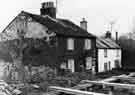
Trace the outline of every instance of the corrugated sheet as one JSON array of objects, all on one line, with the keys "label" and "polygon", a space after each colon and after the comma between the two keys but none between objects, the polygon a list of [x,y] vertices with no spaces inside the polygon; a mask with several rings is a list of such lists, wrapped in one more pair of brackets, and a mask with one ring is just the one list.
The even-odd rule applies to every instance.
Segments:
[{"label": "corrugated sheet", "polygon": [[97,38],[96,43],[96,47],[99,48],[112,48],[110,49],[120,48],[120,47],[114,40],[107,38]]}]

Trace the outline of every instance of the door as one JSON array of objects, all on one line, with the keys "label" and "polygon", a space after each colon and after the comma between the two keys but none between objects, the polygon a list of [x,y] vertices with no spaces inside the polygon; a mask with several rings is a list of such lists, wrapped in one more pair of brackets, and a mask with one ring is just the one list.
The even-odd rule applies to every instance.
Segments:
[{"label": "door", "polygon": [[104,63],[104,71],[107,71],[108,69],[107,63]]},{"label": "door", "polygon": [[72,71],[70,72],[74,72],[75,71],[74,60],[75,59],[69,59],[68,62],[68,69]]},{"label": "door", "polygon": [[86,70],[88,70],[92,69],[92,57],[87,57],[86,60]]},{"label": "door", "polygon": [[111,70],[111,62],[109,60],[108,65],[108,70]]},{"label": "door", "polygon": [[120,64],[119,60],[115,60],[115,68],[120,68]]}]

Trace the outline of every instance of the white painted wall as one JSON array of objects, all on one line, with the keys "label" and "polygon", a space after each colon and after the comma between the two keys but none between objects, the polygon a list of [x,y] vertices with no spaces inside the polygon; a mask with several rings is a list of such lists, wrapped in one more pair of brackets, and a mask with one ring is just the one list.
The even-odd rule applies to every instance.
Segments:
[{"label": "white painted wall", "polygon": [[[111,69],[115,68],[115,60],[119,60],[120,62],[120,67],[121,65],[121,49],[111,49],[107,49],[107,57],[104,57],[104,49],[98,49],[98,72],[104,72],[105,71],[104,68],[104,63],[108,63],[110,60],[111,64],[111,66],[110,64]],[[117,56],[117,50],[119,51],[119,56]]]}]

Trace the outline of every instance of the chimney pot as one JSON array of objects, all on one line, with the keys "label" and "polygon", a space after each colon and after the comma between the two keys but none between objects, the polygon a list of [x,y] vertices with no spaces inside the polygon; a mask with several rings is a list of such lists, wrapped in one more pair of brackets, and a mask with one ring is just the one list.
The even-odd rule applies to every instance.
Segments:
[{"label": "chimney pot", "polygon": [[43,2],[40,10],[40,13],[42,16],[47,15],[53,18],[56,18],[56,7],[54,6],[54,2],[44,2],[44,4]]},{"label": "chimney pot", "polygon": [[110,38],[111,40],[111,32],[109,31],[107,31],[105,35],[105,38]]},{"label": "chimney pot", "polygon": [[116,32],[116,43],[118,43],[118,32]]},{"label": "chimney pot", "polygon": [[84,22],[85,20],[85,18],[81,18],[83,19]]}]

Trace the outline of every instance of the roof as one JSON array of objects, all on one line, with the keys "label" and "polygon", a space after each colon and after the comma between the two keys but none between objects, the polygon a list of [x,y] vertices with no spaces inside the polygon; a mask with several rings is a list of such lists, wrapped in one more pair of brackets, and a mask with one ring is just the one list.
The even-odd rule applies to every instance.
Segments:
[{"label": "roof", "polygon": [[26,12],[23,11],[21,12],[29,16],[34,20],[39,23],[46,26],[50,31],[54,31],[57,35],[72,36],[81,37],[96,37],[94,36],[93,35],[89,33],[85,30],[79,27],[79,26],[68,20],[62,19],[55,19],[49,16],[48,15],[44,16],[33,14]]},{"label": "roof", "polygon": [[119,48],[120,50],[120,46],[112,39],[108,38],[97,38],[96,41],[96,47],[102,49],[106,48],[111,49],[118,49]]}]

